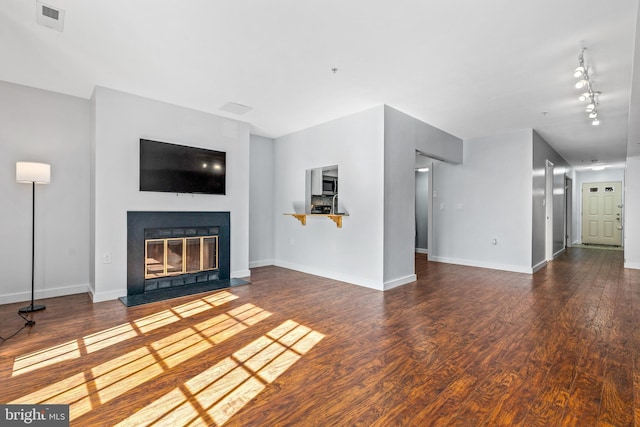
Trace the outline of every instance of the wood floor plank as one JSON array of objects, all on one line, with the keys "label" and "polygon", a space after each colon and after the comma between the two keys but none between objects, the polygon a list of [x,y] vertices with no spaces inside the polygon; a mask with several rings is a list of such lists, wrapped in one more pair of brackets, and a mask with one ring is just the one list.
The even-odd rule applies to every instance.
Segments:
[{"label": "wood floor plank", "polygon": [[0,337],[16,336],[0,344],[0,402],[70,403],[73,426],[153,425],[298,426],[409,426],[440,425],[471,426],[543,426],[640,425],[640,271],[623,269],[623,252],[571,247],[535,275],[531,275],[431,262],[423,255],[415,255],[417,282],[383,292],[276,267],[253,268],[250,285],[129,308],[114,300],[93,305],[86,294],[42,300],[47,309],[30,315],[37,324],[20,330],[26,321],[16,314],[21,304],[0,305]]}]

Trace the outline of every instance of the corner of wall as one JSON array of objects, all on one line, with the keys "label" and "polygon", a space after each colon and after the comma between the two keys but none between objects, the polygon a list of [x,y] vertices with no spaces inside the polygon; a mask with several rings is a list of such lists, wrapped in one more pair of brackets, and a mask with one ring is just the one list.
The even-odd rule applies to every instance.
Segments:
[{"label": "corner of wall", "polygon": [[383,286],[383,290],[385,291],[417,281],[417,275],[415,274],[411,274],[404,277],[399,278],[389,281],[385,281]]}]

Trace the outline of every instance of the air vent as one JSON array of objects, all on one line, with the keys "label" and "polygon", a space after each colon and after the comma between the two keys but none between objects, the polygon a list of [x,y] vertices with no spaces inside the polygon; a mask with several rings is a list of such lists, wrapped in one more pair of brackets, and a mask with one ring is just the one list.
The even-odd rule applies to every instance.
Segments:
[{"label": "air vent", "polygon": [[57,20],[59,20],[59,11],[43,5],[42,8],[42,14],[47,17]]},{"label": "air vent", "polygon": [[63,31],[65,11],[43,3],[39,1],[36,1],[37,15],[37,24],[62,32]]},{"label": "air vent", "polygon": [[221,107],[220,106],[220,110],[228,112],[239,115],[243,115],[252,110],[252,107],[251,107],[233,102],[228,102]]}]

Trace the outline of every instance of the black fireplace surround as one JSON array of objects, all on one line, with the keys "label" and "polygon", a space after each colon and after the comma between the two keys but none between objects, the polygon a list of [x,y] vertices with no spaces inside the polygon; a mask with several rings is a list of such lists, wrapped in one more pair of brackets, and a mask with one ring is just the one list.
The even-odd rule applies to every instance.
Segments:
[{"label": "black fireplace surround", "polygon": [[[198,212],[128,211],[127,216],[127,296],[120,298],[125,305],[130,306],[212,290],[219,289],[246,283],[239,279],[230,279],[230,212]],[[162,230],[169,233],[172,229],[179,234],[195,228],[207,228],[214,231],[218,238],[218,269],[213,272],[203,272],[165,279],[164,281],[152,283],[148,280],[145,287],[145,237],[155,230]],[[181,237],[169,235],[166,237]]]}]

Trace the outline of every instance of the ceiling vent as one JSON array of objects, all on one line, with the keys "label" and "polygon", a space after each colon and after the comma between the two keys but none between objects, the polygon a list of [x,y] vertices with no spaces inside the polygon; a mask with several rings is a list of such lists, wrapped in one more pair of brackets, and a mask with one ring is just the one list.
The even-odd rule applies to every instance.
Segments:
[{"label": "ceiling vent", "polygon": [[45,4],[39,1],[36,1],[37,9],[37,24],[62,32],[63,32],[65,11]]},{"label": "ceiling vent", "polygon": [[251,107],[233,102],[228,102],[221,107],[220,106],[220,110],[232,113],[238,115],[242,115],[252,110],[252,107]]}]

